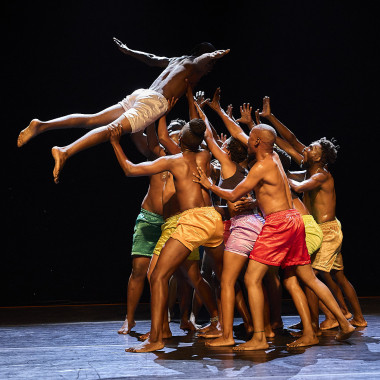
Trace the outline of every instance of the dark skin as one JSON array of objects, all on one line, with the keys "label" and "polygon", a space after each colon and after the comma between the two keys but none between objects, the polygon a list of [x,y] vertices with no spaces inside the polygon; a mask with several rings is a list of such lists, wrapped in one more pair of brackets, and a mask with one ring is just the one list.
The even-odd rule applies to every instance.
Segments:
[{"label": "dark skin", "polygon": [[[117,126],[110,129],[111,137],[111,142],[120,165],[127,176],[145,176],[167,171],[173,175],[179,206],[180,212],[199,207],[211,206],[211,199],[209,193],[192,181],[192,173],[199,165],[210,175],[210,152],[203,150],[191,151],[182,141],[183,129],[180,134],[180,144],[182,152],[176,155],[162,157],[152,162],[142,163],[135,165],[128,161],[119,143],[122,132],[122,127]],[[190,250],[176,239],[169,238],[161,252],[155,268],[151,276],[151,326],[149,338],[139,346],[127,350],[131,352],[151,352],[164,347],[162,329],[165,310],[167,302],[169,279],[190,254]],[[209,249],[216,254],[223,251],[223,244],[217,247]]]},{"label": "dark skin", "polygon": [[[254,190],[258,204],[264,215],[268,215],[275,212],[292,209],[293,205],[292,198],[286,175],[278,156],[273,150],[276,134],[267,126],[260,124],[252,128],[248,141],[248,153],[254,153],[257,161],[252,167],[247,177],[234,190],[225,190],[214,185],[199,167],[194,180],[224,199],[234,201],[249,191]],[[336,336],[337,340],[348,339],[355,329],[345,318],[332,294],[324,284],[316,278],[310,264],[306,265],[294,266],[285,268],[286,285],[291,294],[304,326],[303,335],[287,346],[294,347],[318,344],[318,340],[312,328],[310,313],[305,295],[295,279],[298,277],[317,294],[338,320],[341,330]],[[262,287],[262,281],[269,268],[268,265],[250,259],[245,277],[255,332],[252,339],[234,348],[238,350],[259,350],[269,348],[265,338],[264,319],[264,295]]]},{"label": "dark skin", "polygon": [[[68,128],[86,128],[92,130],[81,138],[64,147],[52,147],[52,154],[55,161],[55,166],[53,172],[54,181],[58,184],[61,171],[67,159],[79,152],[103,142],[108,141],[110,137],[108,127],[121,124],[123,133],[132,133],[130,121],[123,115],[124,109],[119,103],[94,114],[72,114],[44,122],[34,118],[26,129],[21,131],[18,137],[17,146],[20,147],[39,134],[49,130]],[[169,58],[130,49],[115,37],[114,41],[122,52],[139,60],[150,66],[165,68],[149,88],[163,95],[168,101],[173,98],[179,99],[186,91],[188,84],[194,87],[202,77],[211,71],[216,61],[229,53],[229,49],[216,51],[198,56],[185,55],[180,57]]]}]

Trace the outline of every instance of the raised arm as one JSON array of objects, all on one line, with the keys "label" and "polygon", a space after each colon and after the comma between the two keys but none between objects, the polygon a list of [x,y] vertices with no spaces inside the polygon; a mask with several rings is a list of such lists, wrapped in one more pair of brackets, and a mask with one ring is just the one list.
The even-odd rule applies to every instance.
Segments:
[{"label": "raised arm", "polygon": [[157,67],[166,68],[173,58],[162,57],[152,54],[130,49],[123,43],[119,40],[113,36],[113,39],[116,44],[121,52],[134,58],[139,60],[148,65],[153,67]]},{"label": "raised arm", "polygon": [[226,178],[233,175],[236,169],[236,165],[231,160],[228,154],[220,148],[216,141],[214,137],[213,132],[207,117],[203,111],[197,103],[195,103],[197,108],[198,113],[201,119],[205,122],[206,128],[204,138],[207,144],[207,145],[215,159],[219,161],[223,177]]},{"label": "raised arm", "polygon": [[147,137],[144,133],[144,131],[140,131],[130,135],[131,137],[132,142],[133,142],[137,149],[144,157],[149,158],[151,157],[151,152],[149,149],[147,141]]},{"label": "raised arm", "polygon": [[260,116],[268,120],[277,131],[298,153],[302,153],[302,152],[305,147],[305,145],[300,142],[293,133],[271,113],[270,99],[267,95],[263,99],[263,105],[262,112],[260,112]]},{"label": "raised arm", "polygon": [[303,159],[304,158],[302,154],[301,154],[289,143],[283,139],[277,136],[276,139],[276,144],[283,150],[290,155],[293,160],[299,165],[300,165]]},{"label": "raised arm", "polygon": [[138,164],[134,164],[128,160],[128,159],[119,143],[120,138],[122,134],[122,129],[121,125],[115,125],[117,126],[107,127],[110,132],[110,141],[113,147],[115,154],[120,165],[126,176],[134,177],[141,176],[149,176],[165,171],[170,170],[171,166],[171,161],[165,156],[151,162],[145,162]]},{"label": "raised arm", "polygon": [[220,117],[224,123],[229,132],[231,136],[237,139],[246,146],[248,146],[248,136],[238,124],[221,108],[220,103],[220,95],[221,91],[218,87],[214,94],[212,101],[207,103]]},{"label": "raised arm", "polygon": [[155,159],[161,156],[165,156],[165,152],[163,148],[160,146],[156,131],[155,123],[153,123],[146,128],[147,142],[148,147],[154,158],[152,159]]}]

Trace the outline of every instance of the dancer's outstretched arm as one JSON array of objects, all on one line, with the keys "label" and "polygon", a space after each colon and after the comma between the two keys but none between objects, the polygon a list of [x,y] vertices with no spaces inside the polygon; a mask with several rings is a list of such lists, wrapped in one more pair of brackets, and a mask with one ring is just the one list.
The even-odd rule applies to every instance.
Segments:
[{"label": "dancer's outstretched arm", "polygon": [[214,94],[212,101],[208,101],[207,103],[221,118],[232,137],[237,139],[246,146],[248,146],[248,136],[238,124],[221,108],[220,103],[220,95],[221,91],[220,88],[217,88]]},{"label": "dancer's outstretched arm", "polygon": [[292,132],[281,122],[277,119],[271,111],[270,103],[270,99],[267,95],[263,99],[263,108],[259,115],[262,117],[266,118],[283,138],[285,140],[299,153],[301,154],[306,145],[302,144],[296,137],[293,132]]},{"label": "dancer's outstretched arm", "polygon": [[119,40],[117,38],[113,37],[114,42],[116,43],[120,51],[127,55],[139,60],[148,65],[154,67],[159,67],[164,68],[168,66],[168,64],[175,58],[169,58],[165,57],[157,56],[153,54],[135,50],[129,48],[123,43]]}]

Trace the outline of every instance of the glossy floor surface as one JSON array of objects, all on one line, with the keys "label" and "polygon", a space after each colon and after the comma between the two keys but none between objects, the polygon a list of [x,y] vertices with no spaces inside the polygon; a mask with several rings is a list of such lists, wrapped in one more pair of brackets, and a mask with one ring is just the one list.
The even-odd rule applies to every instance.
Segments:
[{"label": "glossy floor surface", "polygon": [[[167,340],[165,348],[157,352],[138,354],[125,352],[125,348],[133,346],[138,342],[137,336],[148,331],[150,326],[149,319],[140,319],[129,336],[116,334],[123,321],[111,318],[122,310],[122,306],[87,306],[78,314],[78,308],[1,308],[0,331],[0,379],[151,379],[156,378],[185,379],[226,378],[291,379],[380,379],[380,310],[379,299],[373,298],[363,309],[369,326],[357,330],[348,342],[341,343],[334,340],[337,329],[324,332],[318,345],[307,348],[288,350],[286,344],[293,340],[288,327],[300,319],[295,315],[283,315],[285,329],[270,341],[270,346],[266,351],[244,352],[235,352],[230,348],[209,348],[204,345],[205,340],[193,334],[188,334],[180,330],[178,321],[171,322],[172,338]],[[241,321],[238,317],[235,321],[235,334],[237,343],[245,341]]]}]

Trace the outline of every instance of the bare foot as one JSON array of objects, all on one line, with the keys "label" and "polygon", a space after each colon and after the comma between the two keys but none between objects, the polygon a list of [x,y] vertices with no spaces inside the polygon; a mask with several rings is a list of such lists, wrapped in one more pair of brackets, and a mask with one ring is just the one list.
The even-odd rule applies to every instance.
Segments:
[{"label": "bare foot", "polygon": [[[148,332],[144,334],[139,336],[138,339],[138,340],[142,341],[146,341],[150,336],[150,332]],[[162,337],[163,339],[167,339],[172,337],[172,334],[170,330],[169,331],[165,331],[162,333]]]},{"label": "bare foot", "polygon": [[267,338],[271,338],[275,337],[276,334],[275,333],[272,329],[270,325],[268,326],[266,326],[265,329],[265,335]]},{"label": "bare foot", "polygon": [[319,339],[314,335],[310,336],[306,336],[302,335],[300,338],[288,344],[287,343],[287,347],[293,348],[297,347],[301,347],[315,345],[319,343]]},{"label": "bare foot", "polygon": [[345,313],[344,314],[345,318],[348,320],[352,318],[352,314],[349,312]]},{"label": "bare foot", "polygon": [[283,322],[281,321],[277,321],[279,322],[273,322],[271,325],[272,330],[279,330],[283,329]]},{"label": "bare foot", "polygon": [[131,347],[124,350],[127,352],[132,352],[136,353],[149,352],[155,351],[164,348],[164,343],[162,342],[156,342],[152,343],[148,338],[147,340],[140,344],[134,347]]},{"label": "bare foot", "polygon": [[235,341],[233,338],[227,339],[222,336],[211,341],[209,341],[205,342],[205,346],[212,347],[222,347],[231,346],[235,345]]},{"label": "bare foot", "polygon": [[339,326],[339,324],[337,320],[333,319],[327,319],[320,323],[320,329],[323,330],[327,330],[335,328]]},{"label": "bare foot", "polygon": [[198,330],[198,336],[204,338],[208,339],[221,337],[222,335],[222,330],[220,324],[218,323],[217,325],[211,324],[205,328],[200,330]]},{"label": "bare foot", "polygon": [[349,323],[347,328],[341,329],[340,329],[338,333],[335,337],[336,340],[341,341],[349,339],[355,330],[355,327],[353,326]]},{"label": "bare foot", "polygon": [[55,166],[53,172],[54,181],[56,184],[59,183],[59,176],[67,158],[67,154],[65,150],[62,148],[56,146],[54,147],[53,147],[51,151],[54,159],[55,161]]},{"label": "bare foot", "polygon": [[195,325],[189,320],[181,320],[180,326],[180,330],[181,329],[185,331],[196,331],[197,329]]},{"label": "bare foot", "polygon": [[136,324],[136,323],[134,320],[133,322],[129,324],[127,319],[126,319],[123,324],[121,328],[118,330],[118,334],[123,334],[125,335],[129,333]]},{"label": "bare foot", "polygon": [[245,343],[239,345],[233,348],[234,351],[243,351],[260,350],[264,350],[268,348],[269,346],[266,340],[267,339],[261,340],[260,340],[252,338],[252,339]]},{"label": "bare foot", "polygon": [[38,135],[38,126],[42,123],[37,119],[33,119],[30,123],[28,127],[21,131],[18,137],[17,142],[17,146],[20,147],[24,145],[31,139],[37,135]]},{"label": "bare foot", "polygon": [[293,329],[297,329],[302,330],[303,328],[302,322],[301,321],[297,323],[288,327],[288,328]]},{"label": "bare foot", "polygon": [[350,324],[357,327],[365,327],[367,326],[367,322],[364,318],[359,320],[360,319],[357,319],[353,318],[349,320]]}]

